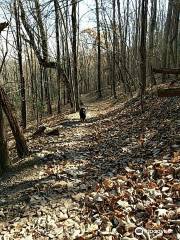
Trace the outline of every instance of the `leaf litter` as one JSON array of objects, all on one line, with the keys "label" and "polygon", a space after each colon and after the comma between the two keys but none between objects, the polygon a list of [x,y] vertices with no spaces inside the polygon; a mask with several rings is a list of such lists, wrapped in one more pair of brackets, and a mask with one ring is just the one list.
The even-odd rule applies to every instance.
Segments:
[{"label": "leaf litter", "polygon": [[[89,115],[85,123],[79,122],[77,114],[65,115],[63,119],[57,117],[46,119],[46,123],[51,127],[59,128],[59,136],[39,136],[31,139],[34,129],[27,130],[28,141],[32,154],[18,164],[14,164],[11,170],[1,178],[0,189],[0,239],[24,239],[28,240],[35,239],[72,239],[82,240],[87,239],[128,240],[145,239],[176,240],[180,239],[180,151],[179,141],[180,137],[179,108],[178,98],[164,99],[158,99],[154,96],[146,96],[145,111],[142,115],[140,109],[140,102],[137,97],[124,104],[117,103],[113,105],[111,101],[103,101],[91,104],[89,108]],[[12,161],[15,155],[12,148]]]}]

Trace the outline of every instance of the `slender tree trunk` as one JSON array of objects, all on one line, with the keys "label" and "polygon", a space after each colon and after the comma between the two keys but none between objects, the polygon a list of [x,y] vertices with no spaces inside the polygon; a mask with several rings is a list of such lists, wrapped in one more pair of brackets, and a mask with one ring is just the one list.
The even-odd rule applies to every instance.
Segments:
[{"label": "slender tree trunk", "polygon": [[154,33],[156,25],[157,9],[157,0],[151,0],[151,15],[149,31],[149,71],[151,75],[151,79],[152,85],[155,85],[156,83],[154,75],[152,71],[153,66],[153,62],[154,46]]},{"label": "slender tree trunk", "polygon": [[[167,61],[168,55],[167,57],[169,45],[169,36],[171,23],[172,11],[173,6],[172,1],[173,0],[169,0],[168,7],[168,11],[165,25],[164,32],[163,46],[162,53],[162,67],[165,68],[167,67]],[[162,82],[166,81],[165,80],[165,76],[163,73],[162,78]]]},{"label": "slender tree trunk", "polygon": [[61,97],[60,80],[61,73],[60,64],[60,45],[59,38],[60,40],[59,27],[59,18],[58,1],[56,0],[54,0],[55,14],[55,18],[56,34],[56,47],[57,51],[56,51],[57,67],[57,80],[58,96],[58,101],[57,108],[59,114],[61,111]]},{"label": "slender tree trunk", "polygon": [[95,0],[96,6],[96,14],[97,30],[97,56],[98,54],[97,59],[97,70],[98,74],[97,78],[98,82],[98,97],[100,98],[102,97],[101,86],[101,43],[100,30],[100,26],[99,11],[99,7],[98,0]]},{"label": "slender tree trunk", "polygon": [[44,84],[45,94],[47,109],[47,113],[50,115],[52,115],[52,109],[51,102],[50,91],[49,84],[49,80],[48,71],[47,73],[48,69],[46,68],[43,69],[43,74]]},{"label": "slender tree trunk", "polygon": [[143,107],[143,97],[145,92],[146,86],[146,44],[147,26],[147,18],[148,4],[148,0],[142,0],[141,18],[141,32],[140,49],[140,89],[141,103],[142,111],[144,110]]},{"label": "slender tree trunk", "polygon": [[39,111],[42,111],[39,108],[39,104],[41,104],[40,99],[40,93],[39,89],[40,85],[38,85],[38,79],[39,81],[38,75],[37,62],[35,58],[34,65],[33,62],[33,57],[32,60],[32,65],[33,63],[34,69],[33,68],[34,75],[33,73],[34,77],[34,82],[35,98],[36,113],[37,129],[39,125]]},{"label": "slender tree trunk", "polygon": [[19,8],[19,2],[16,0],[14,0],[14,9],[16,25],[16,41],[18,54],[19,72],[20,80],[20,84],[21,102],[21,124],[23,128],[26,128],[26,98],[25,85],[25,81],[23,71],[22,54],[22,48],[21,31],[20,25]]},{"label": "slender tree trunk", "polygon": [[[64,44],[61,45],[64,46],[64,51],[66,54],[67,63],[66,63],[65,67],[68,80],[68,85],[64,80],[65,86],[66,84],[67,94],[67,102],[70,103],[72,109],[75,111],[75,98],[74,85],[72,77],[72,69],[70,57],[69,44],[68,39],[69,19],[69,13],[68,0],[66,0],[65,3],[65,21],[63,15],[61,8],[59,8],[60,16],[61,14],[62,24],[64,28],[64,33],[65,31],[64,37],[65,39]],[[62,28],[61,31],[61,39],[63,39],[62,36]]]},{"label": "slender tree trunk", "polygon": [[[6,170],[10,164],[9,160],[8,149],[7,142],[5,134],[4,123],[3,110],[2,105],[2,101],[0,98],[0,174]],[[8,51],[7,47],[6,49],[6,52],[4,56],[3,54],[3,58],[0,69],[0,72],[1,74],[4,66],[6,67],[5,62]],[[0,23],[0,34],[8,25],[8,23],[4,22],[5,23]]]},{"label": "slender tree trunk", "polygon": [[180,12],[176,7],[174,4],[172,17],[171,32],[169,44],[170,46],[170,53],[172,61],[171,62],[174,67],[177,67],[177,53],[178,43],[177,41],[179,29],[179,24],[180,18],[179,20]]},{"label": "slender tree trunk", "polygon": [[4,128],[4,121],[2,107],[0,103],[0,171],[1,173],[5,171],[8,167],[10,165],[8,153],[7,141],[6,140]]},{"label": "slender tree trunk", "polygon": [[73,75],[75,96],[76,110],[77,112],[79,109],[79,86],[77,72],[77,15],[77,0],[72,0],[72,30],[73,34],[72,39],[72,45],[73,63]]},{"label": "slender tree trunk", "polygon": [[33,61],[33,56],[32,49],[29,49],[27,43],[26,45],[27,61],[28,67],[26,68],[29,68],[30,78],[30,94],[32,103],[32,107],[34,116],[35,116],[36,110],[35,92],[35,81],[34,66],[35,63]]},{"label": "slender tree trunk", "polygon": [[[112,78],[111,80],[112,74],[111,59],[111,52],[109,51],[110,47],[110,43],[108,39],[108,33],[110,32],[109,29],[105,14],[105,12],[102,12],[102,21],[104,22],[103,27],[103,34],[104,42],[106,49],[106,62],[108,70],[107,81],[107,85],[111,85],[112,87]],[[89,71],[90,73],[90,68]]]},{"label": "slender tree trunk", "polygon": [[121,66],[121,60],[123,52],[123,45],[124,43],[123,34],[122,30],[123,32],[121,21],[122,20],[121,17],[121,7],[120,0],[117,0],[118,17],[118,22],[119,34],[120,38],[119,45],[118,53],[119,52],[118,56],[118,60],[119,74],[119,78],[121,81],[122,82],[125,93],[126,93],[128,88],[125,81],[124,80],[123,68],[122,70]]},{"label": "slender tree trunk", "polygon": [[[37,23],[39,28],[40,36],[41,45],[42,49],[43,59],[44,62],[48,62],[48,50],[47,35],[45,29],[45,28],[42,17],[41,9],[40,5],[39,0],[35,0],[35,7],[37,19]],[[48,114],[52,115],[52,109],[50,96],[49,81],[48,75],[47,73],[47,69],[48,68],[44,67],[43,74],[44,80],[45,98],[46,98],[47,110]]]},{"label": "slender tree trunk", "polygon": [[113,59],[112,64],[112,83],[113,95],[115,99],[117,98],[116,89],[116,47],[117,43],[116,30],[116,13],[115,15],[116,7],[116,2],[117,1],[113,0],[113,22],[112,26],[113,30],[113,54],[112,61]]},{"label": "slender tree trunk", "polygon": [[140,41],[140,16],[141,8],[141,4],[138,4],[138,0],[136,0],[136,26],[135,41],[135,55],[138,56],[139,54],[138,48]]}]

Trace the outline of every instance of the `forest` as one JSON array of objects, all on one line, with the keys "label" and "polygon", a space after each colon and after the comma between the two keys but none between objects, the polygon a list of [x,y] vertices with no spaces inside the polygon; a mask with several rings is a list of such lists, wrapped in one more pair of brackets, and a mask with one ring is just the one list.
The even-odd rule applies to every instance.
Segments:
[{"label": "forest", "polygon": [[81,240],[91,239],[96,240],[180,240],[180,77],[180,0],[0,0],[0,175],[0,240],[44,240],[48,239]]}]

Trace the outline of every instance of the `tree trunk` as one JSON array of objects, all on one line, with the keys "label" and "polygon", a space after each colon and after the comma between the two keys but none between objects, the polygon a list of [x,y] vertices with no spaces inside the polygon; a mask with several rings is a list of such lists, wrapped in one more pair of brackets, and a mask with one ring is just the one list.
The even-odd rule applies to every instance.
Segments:
[{"label": "tree trunk", "polygon": [[77,72],[77,15],[76,11],[77,9],[77,0],[72,0],[72,16],[71,14],[72,22],[72,30],[73,34],[72,39],[72,45],[73,63],[73,75],[74,85],[75,97],[76,109],[74,110],[78,111],[79,109],[79,86]]},{"label": "tree trunk", "polygon": [[22,53],[22,48],[21,31],[20,24],[19,9],[19,5],[18,1],[15,0],[14,3],[14,9],[16,25],[16,40],[18,55],[19,71],[20,81],[20,85],[21,103],[21,124],[24,129],[26,128],[26,98],[25,85],[25,81],[23,73]]},{"label": "tree trunk", "polygon": [[0,101],[2,104],[3,111],[4,111],[8,120],[14,137],[16,142],[16,147],[18,156],[21,158],[27,155],[28,155],[28,147],[27,147],[25,139],[21,131],[15,116],[14,115],[11,109],[11,105],[5,92],[1,86],[0,89]]},{"label": "tree trunk", "polygon": [[[43,60],[44,62],[48,62],[48,50],[47,35],[45,29],[44,22],[43,24],[41,9],[40,5],[39,0],[35,0],[35,5],[37,20],[37,22],[40,34],[40,38],[42,50]],[[46,66],[44,66],[43,74],[44,80],[45,95],[47,107],[47,111],[51,116],[52,112],[51,101],[50,97],[49,82]]]},{"label": "tree trunk", "polygon": [[152,85],[155,85],[156,83],[153,72],[152,73],[153,61],[154,45],[154,33],[156,25],[157,8],[157,0],[151,0],[151,15],[149,31],[149,73],[150,71]]},{"label": "tree trunk", "polygon": [[4,128],[4,124],[3,113],[1,103],[0,105],[0,171],[1,173],[5,171],[8,167],[10,165],[9,161],[8,152],[7,142],[6,140]]},{"label": "tree trunk", "polygon": [[140,50],[140,88],[141,104],[142,112],[143,110],[143,97],[145,92],[146,86],[146,43],[147,25],[147,18],[148,4],[148,0],[142,0],[141,18],[141,33]]},{"label": "tree trunk", "polygon": [[179,28],[179,24],[180,18],[179,20],[180,12],[176,7],[174,4],[173,9],[172,19],[171,30],[171,34],[169,43],[170,47],[170,53],[172,60],[171,62],[173,66],[177,67],[178,63],[177,61],[178,47],[178,40]]},{"label": "tree trunk", "polygon": [[97,30],[97,68],[98,76],[97,74],[98,86],[98,97],[100,98],[102,97],[101,86],[101,44],[100,29],[99,11],[99,7],[98,0],[95,0],[96,6],[96,14]]},{"label": "tree trunk", "polygon": [[[4,118],[3,116],[2,103],[0,99],[0,173],[4,172],[8,167],[10,165],[9,161],[8,148],[5,134],[4,123]],[[0,34],[8,25],[8,23],[4,22],[5,23],[0,23]],[[4,65],[5,64],[6,54],[5,54],[2,61],[0,69],[0,73],[1,73]]]},{"label": "tree trunk", "polygon": [[60,67],[60,44],[59,40],[60,36],[59,31],[59,18],[58,1],[56,0],[54,0],[55,16],[56,35],[56,50],[57,48],[56,52],[57,66],[57,83],[58,97],[58,101],[57,108],[59,114],[61,111],[61,102],[60,81],[61,72]]},{"label": "tree trunk", "polygon": [[44,68],[43,71],[44,87],[45,92],[45,96],[47,108],[47,113],[50,115],[52,115],[52,109],[51,102],[50,91],[49,84],[49,80],[48,71],[47,73],[48,69],[46,68]]},{"label": "tree trunk", "polygon": [[[172,13],[172,9],[173,5],[172,4],[172,0],[169,0],[168,7],[168,11],[165,25],[164,32],[163,46],[162,53],[162,67],[165,68],[167,67],[167,56],[169,44],[169,37],[171,22]],[[166,81],[165,80],[165,75],[163,74],[162,78],[162,82]]]},{"label": "tree trunk", "polygon": [[115,13],[116,9],[116,4],[115,0],[113,0],[113,22],[112,26],[113,30],[113,51],[112,55],[113,53],[112,60],[113,60],[112,63],[112,83],[113,95],[115,99],[117,98],[116,89],[116,47],[117,43],[116,32],[116,17]]}]

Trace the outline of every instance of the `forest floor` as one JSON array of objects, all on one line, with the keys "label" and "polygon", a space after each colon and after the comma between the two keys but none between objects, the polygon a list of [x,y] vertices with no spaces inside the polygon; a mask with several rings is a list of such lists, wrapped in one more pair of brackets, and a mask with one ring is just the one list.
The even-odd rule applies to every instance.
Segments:
[{"label": "forest floor", "polygon": [[[139,98],[134,98],[124,103],[116,102],[110,99],[99,101],[93,100],[86,102],[88,112],[86,122],[80,122],[78,113],[47,118],[44,122],[48,127],[59,127],[59,136],[43,136],[31,137],[36,128],[31,125],[26,133],[31,154],[25,159],[14,165],[7,174],[1,177],[0,186],[0,239],[23,239],[27,240],[36,239],[40,240],[53,239],[81,240],[88,239],[119,239],[126,240],[149,239],[170,239],[175,240],[180,239],[180,158],[179,150],[180,138],[180,103],[178,97],[162,99],[150,94],[145,98],[145,112],[141,113]],[[14,150],[10,156],[15,159]]]}]

